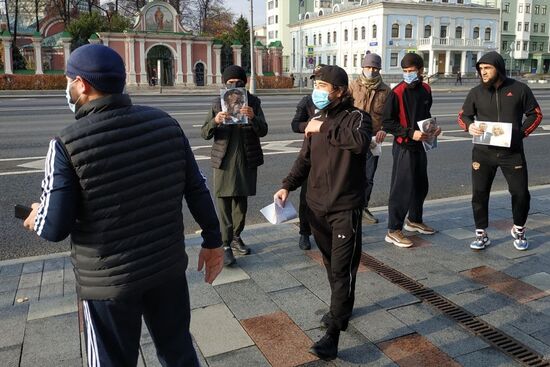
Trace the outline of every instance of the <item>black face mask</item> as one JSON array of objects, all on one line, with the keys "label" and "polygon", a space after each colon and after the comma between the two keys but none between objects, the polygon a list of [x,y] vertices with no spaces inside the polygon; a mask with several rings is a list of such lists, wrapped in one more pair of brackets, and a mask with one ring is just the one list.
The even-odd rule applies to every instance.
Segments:
[{"label": "black face mask", "polygon": [[226,87],[229,88],[244,88],[246,84],[245,83],[244,81],[240,80],[239,81],[232,83],[226,83]]}]

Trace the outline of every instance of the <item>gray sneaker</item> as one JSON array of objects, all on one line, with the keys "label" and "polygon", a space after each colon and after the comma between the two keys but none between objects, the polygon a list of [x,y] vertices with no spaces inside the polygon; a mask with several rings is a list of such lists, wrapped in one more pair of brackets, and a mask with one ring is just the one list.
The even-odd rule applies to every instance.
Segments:
[{"label": "gray sneaker", "polygon": [[490,241],[486,232],[487,231],[481,230],[476,230],[476,239],[470,244],[470,248],[473,250],[482,250],[486,247],[490,245]]},{"label": "gray sneaker", "polygon": [[364,208],[362,216],[368,224],[375,224],[379,222],[379,220],[367,209],[369,208]]},{"label": "gray sneaker", "polygon": [[513,226],[511,230],[511,234],[514,239],[513,244],[516,249],[520,251],[524,251],[528,249],[529,245],[527,238],[525,236],[525,227],[524,227],[520,230],[515,226]]}]

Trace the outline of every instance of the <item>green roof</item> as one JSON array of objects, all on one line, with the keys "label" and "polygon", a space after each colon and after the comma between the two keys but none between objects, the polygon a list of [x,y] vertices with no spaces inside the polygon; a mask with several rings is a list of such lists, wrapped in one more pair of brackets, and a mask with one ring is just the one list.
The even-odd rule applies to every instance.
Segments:
[{"label": "green roof", "polygon": [[223,42],[222,41],[218,39],[214,39],[213,42],[213,44],[222,44],[223,46]]},{"label": "green roof", "polygon": [[64,38],[72,38],[72,34],[71,33],[67,31],[63,31],[61,34],[61,37]]},{"label": "green roof", "polygon": [[268,47],[276,47],[281,48],[283,47],[281,41],[277,40],[278,41],[274,41],[270,43]]},{"label": "green roof", "polygon": [[4,30],[6,31],[3,31],[0,35],[3,36],[7,37],[11,36],[11,32],[10,34],[9,30]]},{"label": "green roof", "polygon": [[40,32],[36,31],[33,33],[33,37],[42,37],[42,34]]},{"label": "green roof", "polygon": [[260,42],[262,41],[257,40],[255,43],[255,46],[259,47],[263,47],[264,45]]},{"label": "green roof", "polygon": [[94,40],[95,40],[99,39],[98,35],[95,33],[93,33],[89,38],[89,39]]},{"label": "green roof", "polygon": [[242,45],[242,43],[238,40],[236,39],[232,41],[232,45]]}]

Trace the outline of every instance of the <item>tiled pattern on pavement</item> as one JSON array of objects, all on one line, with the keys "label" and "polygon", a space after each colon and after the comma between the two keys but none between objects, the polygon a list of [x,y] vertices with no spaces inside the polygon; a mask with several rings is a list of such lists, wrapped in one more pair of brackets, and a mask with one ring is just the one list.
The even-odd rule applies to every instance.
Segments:
[{"label": "tiled pattern on pavement", "polygon": [[[362,268],[357,277],[355,310],[347,331],[341,334],[339,358],[329,363],[317,360],[306,352],[310,344],[325,334],[318,321],[328,309],[330,291],[321,257],[316,248],[308,253],[297,247],[298,229],[294,224],[249,226],[242,235],[253,251],[251,255],[237,258],[237,265],[222,272],[212,287],[204,282],[203,275],[195,270],[200,248],[200,236],[187,236],[187,248],[190,260],[187,274],[191,298],[192,317],[191,328],[201,364],[207,366],[428,366],[515,366],[516,362],[466,331],[438,312],[370,269]],[[407,234],[420,244],[409,249],[401,249],[384,242],[387,220],[385,209],[373,210],[380,221],[379,225],[363,225],[363,251],[428,287],[550,359],[550,271],[550,186],[532,189],[531,213],[527,224],[530,251],[520,252],[514,249],[509,231],[511,212],[509,194],[494,194],[491,200],[491,220],[489,230],[493,245],[480,252],[473,252],[467,247],[474,233],[469,198],[437,200],[425,204],[425,222],[439,230],[435,235]],[[64,256],[0,262],[0,362],[7,366],[83,366],[74,276],[70,261]],[[143,327],[138,366],[159,366],[151,338]]]}]

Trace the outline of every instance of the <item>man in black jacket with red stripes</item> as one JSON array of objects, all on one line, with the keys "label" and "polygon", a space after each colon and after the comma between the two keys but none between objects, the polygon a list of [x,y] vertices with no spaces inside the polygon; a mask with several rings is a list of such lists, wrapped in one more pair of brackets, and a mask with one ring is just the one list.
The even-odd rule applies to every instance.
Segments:
[{"label": "man in black jacket with red stripes", "polygon": [[[393,163],[391,183],[388,207],[389,214],[388,223],[388,231],[384,241],[403,248],[411,247],[414,243],[401,232],[403,228],[409,231],[425,234],[434,234],[435,230],[423,223],[423,205],[428,192],[427,157],[422,141],[431,139],[431,135],[420,131],[417,122],[431,117],[430,110],[432,103],[432,98],[430,86],[422,81],[423,65],[423,59],[415,53],[406,53],[401,62],[404,80],[395,87],[387,98],[382,118],[384,130],[394,136],[394,141],[392,150],[393,158]],[[442,129],[438,128],[433,135],[438,136]]]},{"label": "man in black jacket with red stripes", "polygon": [[528,242],[524,232],[530,205],[530,195],[528,189],[528,173],[522,140],[536,129],[543,117],[538,103],[529,87],[523,83],[506,77],[505,63],[501,55],[494,51],[486,54],[477,62],[476,68],[481,78],[481,83],[470,91],[459,114],[458,121],[459,125],[473,136],[479,136],[485,132],[475,121],[512,123],[512,133],[510,147],[505,147],[475,144],[472,153],[472,204],[476,230],[476,239],[469,245],[472,250],[481,250],[490,244],[486,229],[488,225],[488,207],[491,186],[499,166],[508,184],[509,191],[512,196],[512,208],[514,225],[511,230],[514,247],[518,250],[527,250]]}]

